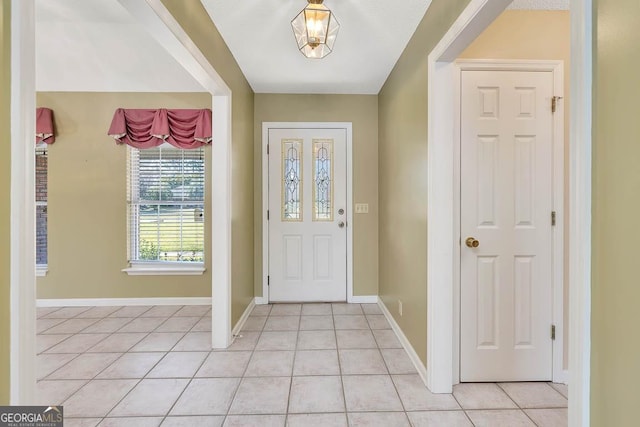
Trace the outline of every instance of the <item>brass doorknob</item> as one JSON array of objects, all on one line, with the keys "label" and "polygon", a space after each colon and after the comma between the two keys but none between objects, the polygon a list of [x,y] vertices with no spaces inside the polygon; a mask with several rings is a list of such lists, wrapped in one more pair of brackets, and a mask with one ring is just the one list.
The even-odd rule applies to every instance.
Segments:
[{"label": "brass doorknob", "polygon": [[468,237],[465,242],[467,247],[472,248],[477,248],[479,245],[479,241],[477,240],[473,237]]}]

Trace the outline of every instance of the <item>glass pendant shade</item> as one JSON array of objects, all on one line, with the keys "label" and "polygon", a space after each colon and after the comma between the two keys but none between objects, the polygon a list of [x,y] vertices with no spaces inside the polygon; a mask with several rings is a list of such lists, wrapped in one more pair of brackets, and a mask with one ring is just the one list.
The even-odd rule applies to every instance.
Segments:
[{"label": "glass pendant shade", "polygon": [[322,4],[323,0],[308,0],[309,3],[291,22],[298,47],[302,54],[309,58],[319,59],[323,58],[332,52],[335,41],[339,28],[339,24],[335,18],[334,14],[328,8]]}]

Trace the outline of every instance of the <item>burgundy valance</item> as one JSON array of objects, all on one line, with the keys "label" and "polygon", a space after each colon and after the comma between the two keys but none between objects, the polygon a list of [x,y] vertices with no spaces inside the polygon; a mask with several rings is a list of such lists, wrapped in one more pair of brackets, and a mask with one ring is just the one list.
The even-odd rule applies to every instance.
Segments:
[{"label": "burgundy valance", "polygon": [[184,149],[193,149],[198,148],[212,141],[212,113],[210,109],[128,109],[118,108],[115,113],[108,134],[114,138],[118,144],[126,144],[139,149],[153,148],[166,142],[176,147]]},{"label": "burgundy valance", "polygon": [[36,144],[43,142],[49,144],[55,143],[54,129],[53,112],[50,108],[36,108],[36,129],[35,140]]}]

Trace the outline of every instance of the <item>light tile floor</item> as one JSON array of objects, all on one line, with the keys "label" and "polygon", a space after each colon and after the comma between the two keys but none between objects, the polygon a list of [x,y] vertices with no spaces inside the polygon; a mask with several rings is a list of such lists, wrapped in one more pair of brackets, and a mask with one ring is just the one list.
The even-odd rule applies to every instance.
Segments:
[{"label": "light tile floor", "polygon": [[425,387],[378,306],[366,304],[282,304],[256,307],[232,346],[224,351],[210,351],[211,311],[205,306],[95,307],[38,308],[37,348],[38,401],[43,405],[64,404],[66,427],[124,427],[303,426],[307,427],[358,426],[402,427],[407,426],[536,426],[551,427],[567,425],[567,387],[562,385],[545,383],[462,384],[455,387],[452,395],[432,394]]}]

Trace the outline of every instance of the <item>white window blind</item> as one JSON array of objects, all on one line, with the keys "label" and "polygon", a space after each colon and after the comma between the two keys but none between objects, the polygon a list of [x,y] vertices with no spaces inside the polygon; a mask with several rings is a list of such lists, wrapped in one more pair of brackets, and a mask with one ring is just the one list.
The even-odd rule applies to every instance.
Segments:
[{"label": "white window blind", "polygon": [[129,261],[134,262],[183,262],[202,263],[204,259],[204,200],[205,178],[205,154],[203,148],[188,150],[179,149],[167,144],[155,148],[141,150],[129,147],[128,224],[129,234]]},{"label": "white window blind", "polygon": [[47,149],[46,145],[42,144],[44,146],[37,146],[35,152],[35,172],[36,220],[36,266],[46,266],[48,262],[48,233],[47,229],[48,211],[48,184],[47,180],[48,168],[48,162]]}]

